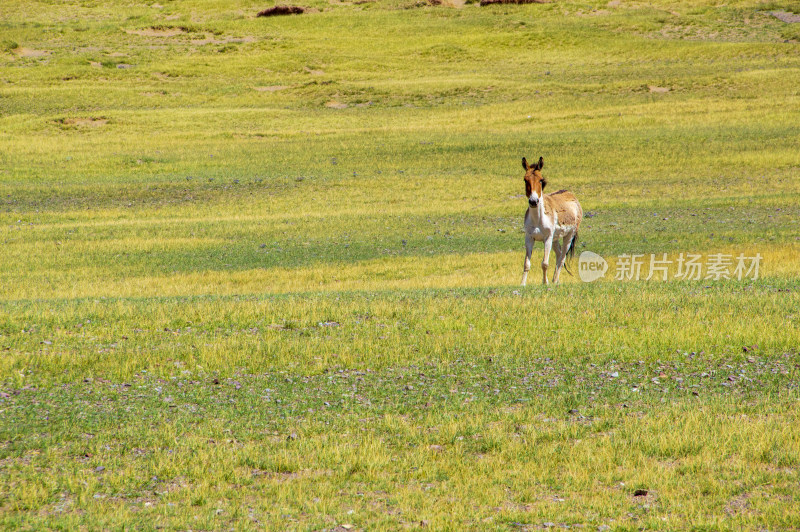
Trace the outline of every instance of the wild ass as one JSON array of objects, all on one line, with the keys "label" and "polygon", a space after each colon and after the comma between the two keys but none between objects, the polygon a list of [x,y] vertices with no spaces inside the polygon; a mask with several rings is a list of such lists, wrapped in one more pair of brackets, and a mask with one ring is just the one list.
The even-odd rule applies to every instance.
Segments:
[{"label": "wild ass", "polygon": [[530,266],[530,262],[534,241],[542,241],[544,245],[544,253],[542,262],[543,284],[547,284],[547,271],[551,247],[555,249],[557,261],[552,283],[559,283],[559,274],[568,253],[572,256],[577,239],[578,231],[583,215],[582,209],[575,195],[565,190],[543,195],[543,190],[547,182],[542,176],[543,160],[541,156],[535,165],[529,165],[523,156],[522,165],[526,172],[524,178],[529,207],[526,212],[524,222],[526,252],[521,285],[525,286]]}]

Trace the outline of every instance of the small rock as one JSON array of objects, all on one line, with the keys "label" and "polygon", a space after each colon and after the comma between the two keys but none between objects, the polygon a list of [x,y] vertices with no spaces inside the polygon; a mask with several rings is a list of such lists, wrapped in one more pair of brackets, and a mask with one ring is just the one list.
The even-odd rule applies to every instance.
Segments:
[{"label": "small rock", "polygon": [[296,433],[292,433],[287,436],[287,440],[289,441],[293,441],[298,439],[298,437]]},{"label": "small rock", "polygon": [[616,372],[616,371],[612,373],[611,372],[610,377],[615,378],[619,377],[619,372]]},{"label": "small rock", "polygon": [[100,473],[98,472],[103,472],[105,469],[105,467],[103,466],[98,466],[94,468],[94,471]]}]

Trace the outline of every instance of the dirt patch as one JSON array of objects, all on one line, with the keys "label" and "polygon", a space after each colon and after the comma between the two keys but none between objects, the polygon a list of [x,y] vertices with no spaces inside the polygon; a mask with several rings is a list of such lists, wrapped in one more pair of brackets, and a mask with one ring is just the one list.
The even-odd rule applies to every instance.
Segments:
[{"label": "dirt patch", "polygon": [[172,37],[187,33],[189,29],[182,27],[159,27],[155,26],[150,28],[131,30],[125,30],[126,33],[135,35],[153,37]]},{"label": "dirt patch", "polygon": [[466,0],[420,0],[411,4],[404,6],[404,9],[410,9],[428,7],[432,6],[436,7],[439,6],[453,8],[462,8],[466,4]]},{"label": "dirt patch", "polygon": [[16,56],[25,58],[34,57],[43,57],[48,55],[52,52],[44,50],[36,50],[28,48],[22,47],[18,47],[11,50]]},{"label": "dirt patch", "polygon": [[348,107],[348,104],[339,102],[334,100],[333,100],[326,103],[324,107],[335,109],[344,109]]},{"label": "dirt patch", "polygon": [[527,4],[540,4],[549,3],[549,0],[481,0],[480,3],[481,6],[501,4],[514,4],[518,5]]},{"label": "dirt patch", "polygon": [[282,85],[276,85],[272,86],[266,86],[254,87],[254,90],[261,92],[274,92],[284,90],[290,88],[290,86]]},{"label": "dirt patch", "polygon": [[241,44],[255,42],[257,38],[250,36],[246,37],[237,37],[223,38],[219,39],[212,37],[204,37],[201,39],[193,40],[192,44],[198,45],[213,44]]},{"label": "dirt patch", "polygon": [[92,117],[79,117],[77,118],[65,118],[56,120],[57,123],[68,126],[89,127],[93,128],[102,126],[109,122],[107,118],[100,117],[96,118]]},{"label": "dirt patch", "polygon": [[751,509],[749,501],[748,503],[749,494],[742,494],[732,498],[725,506],[725,512],[731,516],[742,514],[750,513]]},{"label": "dirt patch", "polygon": [[264,17],[286,15],[302,14],[306,12],[305,8],[298,6],[279,5],[260,11],[257,15],[257,17]]},{"label": "dirt patch", "polygon": [[800,14],[793,13],[784,11],[774,11],[769,13],[776,18],[786,23],[800,23]]},{"label": "dirt patch", "polygon": [[666,93],[671,91],[671,89],[666,87],[662,87],[650,85],[648,87],[650,93]]}]

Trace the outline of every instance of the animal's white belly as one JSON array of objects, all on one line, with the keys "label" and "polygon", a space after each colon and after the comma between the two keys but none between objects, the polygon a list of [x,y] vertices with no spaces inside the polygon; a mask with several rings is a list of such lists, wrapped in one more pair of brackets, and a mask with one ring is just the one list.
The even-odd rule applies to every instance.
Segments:
[{"label": "animal's white belly", "polygon": [[564,236],[572,234],[575,230],[575,225],[556,225],[554,232],[554,238],[560,238]]}]

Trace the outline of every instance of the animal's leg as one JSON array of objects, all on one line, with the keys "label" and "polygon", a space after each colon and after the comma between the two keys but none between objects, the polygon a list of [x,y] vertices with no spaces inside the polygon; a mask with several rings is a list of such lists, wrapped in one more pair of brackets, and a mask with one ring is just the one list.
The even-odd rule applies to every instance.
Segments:
[{"label": "animal's leg", "polygon": [[553,240],[552,233],[544,242],[544,252],[543,259],[541,264],[543,276],[543,284],[548,284],[547,275],[547,270],[549,261],[549,257],[551,250]]},{"label": "animal's leg", "polygon": [[556,258],[556,266],[555,271],[553,275],[553,283],[556,284],[559,282],[559,275],[561,267],[563,263],[563,256],[565,255],[565,251],[562,248],[561,242],[557,239],[554,239],[553,244],[553,248],[555,252]]},{"label": "animal's leg", "polygon": [[554,282],[558,283],[558,279],[560,275],[560,272],[564,264],[567,253],[574,237],[574,232],[563,237],[563,244],[561,248],[562,252],[558,258],[557,266],[556,271],[556,276]]},{"label": "animal's leg", "polygon": [[531,265],[530,260],[534,243],[534,240],[530,234],[526,233],[525,240],[526,249],[526,253],[523,266],[522,286],[525,286],[529,270]]}]

